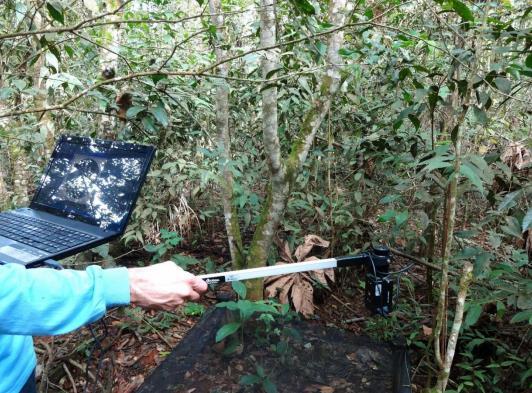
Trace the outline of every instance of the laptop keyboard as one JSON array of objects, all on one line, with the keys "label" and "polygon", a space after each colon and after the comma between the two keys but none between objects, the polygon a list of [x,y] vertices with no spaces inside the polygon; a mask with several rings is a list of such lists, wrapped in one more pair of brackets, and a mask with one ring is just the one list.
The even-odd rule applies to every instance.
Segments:
[{"label": "laptop keyboard", "polygon": [[85,243],[98,238],[96,236],[77,231],[70,228],[32,217],[9,213],[0,213],[0,235],[27,245],[52,253],[56,253],[63,250],[69,249],[77,245]]}]

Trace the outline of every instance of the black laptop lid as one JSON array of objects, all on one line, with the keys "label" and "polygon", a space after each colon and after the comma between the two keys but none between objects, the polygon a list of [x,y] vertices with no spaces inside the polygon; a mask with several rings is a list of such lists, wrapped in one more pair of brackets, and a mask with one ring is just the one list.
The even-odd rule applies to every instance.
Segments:
[{"label": "black laptop lid", "polygon": [[62,136],[52,155],[50,162],[30,207],[95,225],[104,230],[120,233],[124,230],[137,198],[154,154],[154,147],[121,142],[99,140],[72,136]]}]

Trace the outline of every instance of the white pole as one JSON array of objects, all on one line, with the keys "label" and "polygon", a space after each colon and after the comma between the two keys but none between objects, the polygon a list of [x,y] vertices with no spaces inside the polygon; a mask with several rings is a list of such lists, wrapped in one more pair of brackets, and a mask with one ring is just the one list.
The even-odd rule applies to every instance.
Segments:
[{"label": "white pole", "polygon": [[225,272],[201,275],[197,276],[209,283],[228,282],[259,278],[277,275],[282,275],[306,271],[318,270],[337,267],[337,261],[334,257],[328,259],[318,260],[283,264],[247,269]]}]

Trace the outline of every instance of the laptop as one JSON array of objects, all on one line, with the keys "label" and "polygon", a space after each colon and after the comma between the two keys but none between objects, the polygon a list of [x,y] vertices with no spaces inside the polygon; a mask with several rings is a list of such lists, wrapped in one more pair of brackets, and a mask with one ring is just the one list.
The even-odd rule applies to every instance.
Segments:
[{"label": "laptop", "polygon": [[122,142],[101,140],[75,136],[62,136],[55,147],[49,163],[29,207],[0,213],[0,264],[17,263],[30,267],[38,267],[108,242],[122,235],[132,212],[155,152],[155,147]]}]

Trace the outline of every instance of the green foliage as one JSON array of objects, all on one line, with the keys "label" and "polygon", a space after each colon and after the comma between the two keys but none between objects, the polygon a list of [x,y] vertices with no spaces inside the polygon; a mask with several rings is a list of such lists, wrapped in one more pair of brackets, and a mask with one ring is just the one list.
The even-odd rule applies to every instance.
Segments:
[{"label": "green foliage", "polygon": [[264,368],[257,364],[256,367],[256,374],[251,374],[245,375],[240,378],[239,383],[244,386],[249,386],[251,387],[256,386],[263,389],[267,393],[276,393],[277,391],[276,385],[274,384],[265,372]]},{"label": "green foliage", "polygon": [[201,316],[204,314],[205,310],[205,306],[201,304],[197,303],[186,303],[183,308],[183,313],[187,316]]},{"label": "green foliage", "polygon": [[152,262],[159,262],[169,251],[173,249],[178,245],[179,245],[182,239],[177,233],[163,229],[161,232],[161,242],[158,244],[149,244],[144,247],[145,250],[149,252],[154,254],[152,258]]},{"label": "green foliage", "polygon": [[[310,232],[331,240],[333,255],[355,252],[373,242],[383,242],[425,257],[431,240],[430,228],[436,226],[436,251],[440,248],[443,201],[450,179],[459,177],[457,219],[451,269],[458,272],[464,261],[473,261],[476,283],[466,304],[464,344],[478,339],[471,334],[483,324],[486,306],[496,305],[496,317],[521,335],[531,324],[530,265],[522,248],[524,231],[531,229],[529,165],[520,169],[502,156],[510,142],[521,142],[530,150],[530,79],[532,72],[530,48],[530,8],[523,2],[475,2],[440,0],[421,8],[406,2],[356,3],[339,52],[342,58],[342,85],[294,184],[278,235],[293,244]],[[228,63],[230,80],[224,81],[196,71],[214,65],[213,30],[208,16],[190,19],[177,30],[174,23],[150,23],[155,20],[175,20],[203,13],[196,4],[161,0],[129,3],[120,14],[120,18],[147,22],[121,23],[116,75],[120,78],[137,73],[142,76],[93,87],[102,82],[101,70],[112,27],[103,24],[64,33],[25,35],[33,30],[73,26],[90,18],[83,2],[46,1],[37,11],[21,0],[3,1],[0,34],[24,34],[18,37],[0,39],[0,117],[0,162],[0,191],[5,184],[7,198],[0,194],[0,207],[23,206],[41,175],[48,155],[47,123],[58,132],[113,138],[156,145],[158,153],[122,241],[131,247],[144,246],[156,263],[168,257],[185,269],[199,263],[196,259],[175,253],[176,246],[195,248],[212,255],[226,255],[220,194],[225,181],[218,170],[221,158],[215,131],[215,91],[222,82],[229,87],[231,146],[234,154],[226,164],[234,179],[234,206],[245,237],[254,231],[269,184],[269,168],[265,162],[260,109],[262,83],[253,81],[260,78],[259,23],[250,16],[251,2],[227,3],[225,48],[230,56],[243,55]],[[326,2],[296,0],[276,3],[278,36],[282,41],[279,67],[267,77],[277,77],[280,149],[287,155],[302,124],[302,116],[312,105],[318,91],[327,48],[325,32],[333,26],[326,20]],[[478,364],[478,359],[462,356],[454,388],[464,392],[482,391],[481,386],[504,390],[504,373],[527,381],[522,354],[516,354],[515,364],[501,367],[502,373]],[[234,285],[240,299],[225,306],[235,311],[242,329],[255,315],[266,332],[275,335],[276,321],[285,317],[281,305],[248,302],[243,286]],[[420,336],[418,315],[429,316],[428,310],[414,307],[399,310],[404,316],[368,321],[368,332],[401,331],[402,320],[412,321],[403,333],[418,348],[425,348],[427,342]],[[102,125],[103,116],[118,114],[117,95],[124,90],[131,92],[132,104],[109,131]],[[462,135],[462,161],[457,174],[453,171],[454,145]],[[61,110],[32,113],[32,109],[57,106],[70,103]],[[102,258],[112,260],[107,248],[96,250]],[[204,246],[213,238],[216,250]],[[208,271],[222,268],[211,261]],[[376,26],[362,23],[375,17]],[[165,75],[170,70],[184,75]],[[36,27],[39,18],[47,23]]]}]

